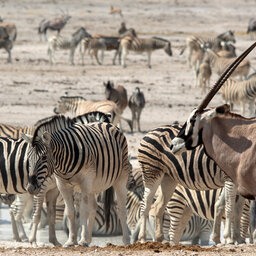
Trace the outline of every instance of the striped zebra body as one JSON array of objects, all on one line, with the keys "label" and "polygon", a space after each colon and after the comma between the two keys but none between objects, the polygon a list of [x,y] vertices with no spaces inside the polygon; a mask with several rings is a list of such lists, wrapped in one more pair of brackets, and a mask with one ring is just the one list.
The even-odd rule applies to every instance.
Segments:
[{"label": "striped zebra body", "polygon": [[[129,243],[129,239],[128,230],[126,222],[126,211],[125,204],[127,193],[127,183],[130,177],[128,155],[128,149],[125,136],[114,126],[109,123],[94,123],[85,125],[69,118],[63,116],[59,116],[40,125],[36,130],[32,139],[28,139],[32,145],[30,155],[32,166],[30,176],[30,183],[28,189],[29,193],[36,193],[39,186],[37,178],[38,173],[37,164],[43,159],[47,159],[47,171],[44,176],[50,176],[54,171],[56,178],[58,187],[64,199],[68,214],[70,231],[68,240],[63,246],[73,246],[76,242],[73,194],[73,190],[77,188],[82,192],[82,198],[80,208],[81,227],[82,229],[79,244],[86,247],[91,241],[92,230],[96,212],[96,206],[95,195],[107,189],[107,194],[106,199],[110,200],[106,207],[110,207],[112,200],[108,197],[113,192],[109,189],[113,186],[115,190],[117,198],[118,212],[122,227],[124,243]],[[87,225],[88,218],[89,220],[88,227]]]},{"label": "striped zebra body", "polygon": [[250,116],[255,114],[255,108],[256,86],[256,77],[254,76],[246,80],[241,81],[237,81],[230,79],[228,79],[223,85],[221,89],[222,98],[224,99],[226,103],[230,103],[231,107],[232,110],[233,108],[233,104],[240,104],[241,106],[241,111],[244,116],[245,112],[245,104],[248,103],[250,112]]},{"label": "striped zebra body", "polygon": [[171,44],[168,40],[161,38],[156,37],[150,38],[141,38],[130,36],[126,36],[121,39],[120,46],[122,50],[122,66],[126,68],[126,58],[129,51],[133,51],[137,53],[141,53],[146,52],[148,56],[148,67],[151,68],[151,55],[154,50],[163,49],[166,53],[167,55],[172,56]]},{"label": "striped zebra body", "polygon": [[48,50],[49,60],[51,64],[53,64],[54,58],[54,52],[57,50],[61,50],[59,49],[65,50],[69,49],[70,51],[70,61],[73,66],[74,64],[74,56],[75,50],[77,46],[84,37],[90,37],[90,36],[83,27],[81,27],[73,34],[71,38],[67,38],[60,36],[54,36],[48,39]]},{"label": "striped zebra body", "polygon": [[[236,58],[237,57],[229,58],[219,56],[216,52],[211,49],[207,48],[209,49],[206,49],[206,59],[208,59],[209,60],[212,71],[216,73],[217,75],[221,75],[227,68]],[[244,79],[246,79],[249,73],[251,64],[250,65],[250,61],[248,59],[244,59],[238,66],[231,75],[231,77],[234,77],[239,76],[241,80]]]},{"label": "striped zebra body", "polygon": [[[139,168],[135,169],[134,168],[132,173],[134,177],[135,183],[135,187],[134,191],[128,191],[127,207],[128,215],[127,220],[128,226],[132,232],[132,237],[131,235],[132,242],[136,242],[138,239],[138,235],[140,227],[139,223],[140,213],[140,206],[142,201],[144,190],[143,179],[141,170]],[[194,214],[193,214],[187,225],[186,224],[180,239],[182,241],[188,241],[192,240],[192,244],[198,243],[200,237],[201,243],[205,244],[209,243],[209,238],[212,232],[213,222],[202,218]],[[155,222],[154,215],[154,204],[153,204],[150,211],[148,221],[147,230],[152,239],[154,239],[154,226]],[[165,239],[169,240],[168,236],[170,227],[170,218],[166,208],[163,217],[163,231]],[[176,193],[178,193],[178,186],[174,193],[174,198]],[[173,200],[171,198],[170,202]]]},{"label": "striped zebra body", "polygon": [[97,102],[89,101],[86,100],[82,97],[78,97],[62,96],[58,102],[58,106],[53,111],[57,114],[64,114],[68,112],[70,112],[75,116],[86,114],[86,113],[94,111],[99,111],[104,113],[108,115],[109,113],[111,116],[110,122],[116,125],[119,123],[120,119],[120,112],[117,106],[114,102],[110,101],[95,101]]},{"label": "striped zebra body", "polygon": [[6,124],[0,124],[0,137],[8,137],[13,139],[17,139],[21,138],[21,135],[24,134],[32,134],[34,131],[34,126],[20,127],[10,125]]},{"label": "striped zebra body", "polygon": [[138,159],[143,175],[145,185],[145,189],[141,212],[142,216],[142,222],[140,230],[139,239],[145,240],[146,220],[150,209],[151,203],[158,186],[160,186],[159,200],[156,209],[156,240],[160,242],[163,238],[162,233],[162,225],[161,221],[165,207],[170,199],[177,185],[179,184],[187,188],[194,190],[208,190],[223,187],[226,176],[219,168],[205,153],[203,147],[199,147],[192,151],[186,151],[180,156],[176,156],[171,153],[170,145],[172,140],[178,133],[181,127],[179,126],[175,126],[167,125],[151,131],[141,141],[138,151]]}]

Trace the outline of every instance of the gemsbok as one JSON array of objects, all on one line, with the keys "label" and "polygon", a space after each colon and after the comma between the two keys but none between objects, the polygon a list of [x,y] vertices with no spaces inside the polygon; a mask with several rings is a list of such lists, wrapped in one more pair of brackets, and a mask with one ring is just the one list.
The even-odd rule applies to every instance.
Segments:
[{"label": "gemsbok", "polygon": [[180,153],[185,150],[191,150],[203,144],[208,156],[212,158],[221,169],[230,177],[237,187],[238,193],[249,199],[255,199],[256,193],[256,164],[255,153],[256,137],[255,133],[256,127],[256,118],[247,118],[230,112],[230,108],[227,104],[212,108],[206,109],[207,105],[225,82],[230,75],[243,60],[256,46],[256,41],[234,61],[221,76],[213,87],[206,96],[198,107],[192,111],[189,117],[178,134],[172,141],[170,146],[172,153]]}]

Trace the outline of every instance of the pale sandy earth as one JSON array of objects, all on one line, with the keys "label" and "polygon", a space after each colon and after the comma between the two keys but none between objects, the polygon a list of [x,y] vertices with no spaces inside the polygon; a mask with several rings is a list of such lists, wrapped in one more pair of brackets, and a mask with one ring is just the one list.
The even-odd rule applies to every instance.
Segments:
[{"label": "pale sandy earth", "polygon": [[[256,1],[210,0],[201,1],[167,0],[112,1],[96,0],[81,1],[55,0],[0,0],[1,15],[5,20],[16,23],[18,31],[18,36],[13,49],[13,64],[7,64],[7,54],[1,49],[0,64],[0,122],[16,125],[32,125],[39,119],[52,115],[54,107],[60,96],[67,92],[72,96],[80,95],[89,100],[104,100],[103,82],[109,79],[126,87],[129,97],[135,87],[139,86],[146,96],[146,106],[142,114],[141,123],[142,130],[146,132],[163,124],[170,124],[175,121],[184,122],[191,110],[199,104],[202,98],[201,92],[194,85],[194,75],[192,71],[186,64],[186,57],[178,55],[185,42],[186,37],[192,34],[214,36],[230,29],[235,31],[237,52],[239,54],[253,42],[246,33],[247,26],[249,19],[255,15]],[[68,36],[81,26],[85,26],[90,34],[98,33],[115,36],[122,20],[119,16],[111,16],[108,11],[111,4],[122,9],[127,26],[135,28],[140,37],[160,36],[170,40],[172,45],[173,57],[168,56],[161,50],[152,53],[152,69],[146,68],[146,55],[129,54],[127,61],[128,68],[124,69],[118,65],[111,65],[114,52],[106,52],[103,66],[92,65],[90,58],[86,55],[86,64],[82,67],[78,48],[75,57],[75,66],[71,66],[68,61],[68,52],[57,52],[56,56],[57,64],[52,66],[48,62],[46,42],[40,42],[37,32],[37,27],[41,19],[61,14],[61,9],[70,14],[72,18],[62,33]],[[54,249],[19,249],[19,244],[17,249],[0,250],[0,255],[104,255],[232,255],[256,255],[256,248],[249,246],[229,247],[223,250],[213,248],[208,252],[197,250],[188,252],[185,248],[175,251],[162,248],[147,250],[107,248],[104,252],[96,248],[88,249],[72,249],[64,250],[60,248]],[[141,139],[145,133],[138,133],[130,134],[127,126],[124,126],[134,166],[138,166],[137,159],[137,149]],[[218,94],[210,105],[216,105],[224,102]],[[255,51],[248,56],[254,68],[256,66]],[[124,115],[127,119],[131,117],[130,110],[126,109]],[[15,244],[0,243],[0,246],[14,246]],[[217,76],[213,75],[211,85],[216,81]],[[241,110],[236,106],[235,111]]]}]

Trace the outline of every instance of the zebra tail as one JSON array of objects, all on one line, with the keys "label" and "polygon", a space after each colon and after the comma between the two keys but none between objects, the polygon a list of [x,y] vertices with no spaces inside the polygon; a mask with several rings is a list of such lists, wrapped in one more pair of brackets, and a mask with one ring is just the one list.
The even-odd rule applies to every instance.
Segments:
[{"label": "zebra tail", "polygon": [[110,222],[110,214],[111,206],[114,205],[114,191],[113,187],[111,187],[107,189],[104,194],[104,212],[106,224],[106,232],[108,231]]}]

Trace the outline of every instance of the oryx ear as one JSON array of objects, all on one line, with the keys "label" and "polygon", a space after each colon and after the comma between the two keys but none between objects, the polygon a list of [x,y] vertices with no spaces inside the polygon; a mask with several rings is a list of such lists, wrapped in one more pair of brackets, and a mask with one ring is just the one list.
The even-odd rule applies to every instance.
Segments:
[{"label": "oryx ear", "polygon": [[224,114],[228,112],[230,112],[230,106],[231,105],[226,104],[216,107],[216,113],[220,114]]},{"label": "oryx ear", "polygon": [[51,140],[51,136],[50,133],[46,131],[46,132],[43,133],[42,138],[43,142],[47,145],[49,145]]},{"label": "oryx ear", "polygon": [[27,134],[21,133],[21,138],[22,138],[27,142],[30,144],[32,144],[33,136]]}]

